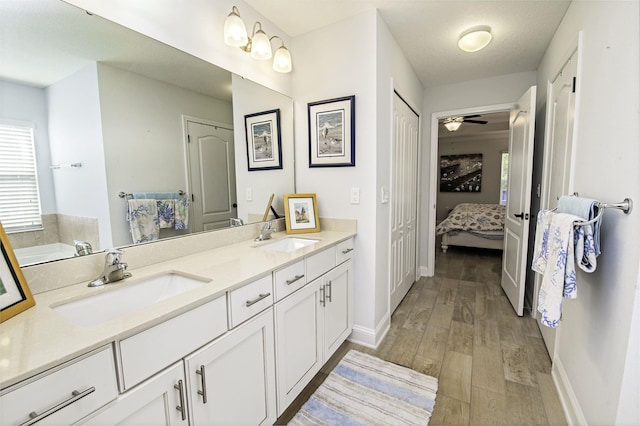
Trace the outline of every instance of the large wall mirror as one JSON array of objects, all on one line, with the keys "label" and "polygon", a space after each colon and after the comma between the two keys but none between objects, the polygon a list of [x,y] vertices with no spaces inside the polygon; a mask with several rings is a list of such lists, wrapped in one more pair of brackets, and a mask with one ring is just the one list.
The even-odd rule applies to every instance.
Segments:
[{"label": "large wall mirror", "polygon": [[[160,207],[173,206],[176,219],[188,218],[186,229],[176,225],[179,220],[161,224],[159,239],[261,221],[271,194],[275,194],[275,211],[283,215],[282,194],[294,192],[293,104],[290,98],[152,39],[58,0],[3,0],[0,4],[0,124],[3,129],[32,128],[36,168],[35,177],[14,176],[17,172],[0,172],[0,180],[9,178],[9,186],[0,181],[0,208],[39,201],[41,224],[19,223],[11,229],[8,219],[3,223],[22,266],[73,256],[77,253],[76,241],[88,242],[94,251],[130,245],[138,241],[154,241],[156,228],[148,236],[144,223],[132,232],[130,207],[144,203],[133,200],[169,197],[170,203],[160,203]],[[249,169],[247,156],[255,153],[255,146],[245,137],[245,117],[254,117],[270,111],[278,111],[279,135],[262,132],[260,148],[276,146],[281,150],[280,168]],[[37,180],[38,194],[19,191],[15,180]],[[2,202],[3,190],[15,193],[10,196],[24,201]],[[188,209],[176,207],[180,200],[188,200]]]}]

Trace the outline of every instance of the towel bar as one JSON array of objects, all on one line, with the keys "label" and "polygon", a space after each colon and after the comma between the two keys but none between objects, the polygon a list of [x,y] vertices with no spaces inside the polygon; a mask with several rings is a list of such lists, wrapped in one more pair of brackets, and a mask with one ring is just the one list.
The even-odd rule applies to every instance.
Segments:
[{"label": "towel bar", "polygon": [[[576,225],[583,226],[591,224],[597,222],[603,216],[605,209],[610,208],[614,208],[623,211],[626,215],[630,214],[633,208],[633,201],[629,198],[625,198],[623,202],[619,203],[598,203],[597,205],[599,209],[598,215],[593,219],[586,221],[577,221],[573,223]],[[577,196],[577,193],[573,194]]]},{"label": "towel bar", "polygon": [[[133,194],[131,193],[119,192],[118,195],[121,198],[125,199],[129,199],[133,197]],[[185,191],[183,190],[178,190],[177,192],[180,196],[184,196],[185,195]]]}]

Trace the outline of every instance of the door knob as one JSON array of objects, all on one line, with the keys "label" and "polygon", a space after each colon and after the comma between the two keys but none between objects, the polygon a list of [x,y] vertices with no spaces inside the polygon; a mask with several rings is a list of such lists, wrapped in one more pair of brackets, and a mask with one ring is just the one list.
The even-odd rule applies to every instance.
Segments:
[{"label": "door knob", "polygon": [[522,213],[518,214],[514,214],[514,215],[516,218],[528,220],[529,218],[529,214],[527,213]]}]

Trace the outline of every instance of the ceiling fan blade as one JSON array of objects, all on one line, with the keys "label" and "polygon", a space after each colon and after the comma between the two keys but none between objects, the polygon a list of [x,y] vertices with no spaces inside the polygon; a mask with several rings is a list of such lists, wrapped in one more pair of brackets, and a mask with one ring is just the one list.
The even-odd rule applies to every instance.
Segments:
[{"label": "ceiling fan blade", "polygon": [[465,118],[463,121],[467,123],[479,124],[483,124],[483,125],[488,123],[488,121],[482,120],[469,120]]},{"label": "ceiling fan blade", "polygon": [[463,117],[465,118],[472,118],[481,117],[481,115],[479,114],[475,114],[473,115],[469,115]]}]

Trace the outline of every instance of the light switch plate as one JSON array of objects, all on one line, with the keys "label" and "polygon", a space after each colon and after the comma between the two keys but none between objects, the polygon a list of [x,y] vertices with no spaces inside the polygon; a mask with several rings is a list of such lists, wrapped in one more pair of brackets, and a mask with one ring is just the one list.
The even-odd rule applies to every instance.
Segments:
[{"label": "light switch plate", "polygon": [[250,188],[246,188],[246,201],[252,201],[252,188],[248,187]]},{"label": "light switch plate", "polygon": [[351,204],[359,204],[360,202],[360,191],[358,187],[352,187],[351,190],[351,195],[350,200],[351,198]]},{"label": "light switch plate", "polygon": [[386,186],[382,186],[380,190],[381,192],[381,204],[385,204],[389,202],[389,192],[387,187]]}]

